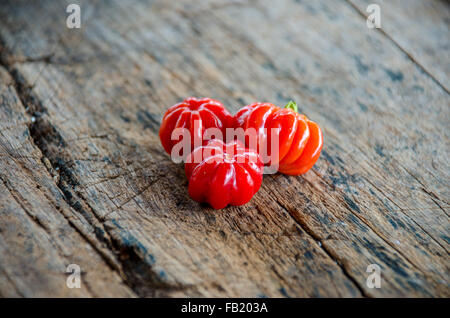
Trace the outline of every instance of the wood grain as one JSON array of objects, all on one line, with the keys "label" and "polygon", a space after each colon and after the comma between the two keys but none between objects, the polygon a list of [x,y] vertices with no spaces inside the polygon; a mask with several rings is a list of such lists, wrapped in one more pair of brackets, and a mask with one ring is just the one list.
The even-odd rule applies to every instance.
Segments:
[{"label": "wood grain", "polygon": [[[427,69],[427,73],[398,44],[388,33],[369,29],[355,4],[343,1],[285,1],[273,5],[271,1],[227,2],[211,1],[193,2],[134,1],[82,2],[82,29],[65,28],[65,2],[42,1],[38,4],[18,1],[0,4],[0,34],[2,70],[2,133],[0,246],[10,257],[0,259],[0,269],[6,274],[0,282],[1,295],[44,296],[100,296],[107,281],[109,296],[362,297],[449,296],[449,161],[449,98],[445,80],[427,61],[443,50],[431,40],[426,43],[436,49],[419,62]],[[249,102],[266,101],[281,105],[292,99],[298,102],[300,110],[323,127],[325,139],[323,154],[314,168],[302,177],[275,175],[265,176],[262,187],[249,204],[217,211],[189,200],[183,167],[172,163],[158,142],[159,123],[167,107],[190,95],[212,97],[222,101],[233,112]],[[89,275],[83,281],[89,290],[70,290],[65,287],[64,264],[77,262]],[[382,287],[374,290],[366,286],[368,264],[379,264],[382,270]],[[28,242],[39,247],[37,252],[27,252],[27,242],[14,239],[18,225],[29,237]],[[390,26],[407,23],[399,11],[397,22],[382,21]],[[423,19],[450,12],[448,6],[432,15],[423,13]],[[44,254],[43,264],[32,260]],[[36,276],[46,283],[36,287]],[[409,43],[410,34],[406,32],[402,40]],[[432,63],[445,65],[445,58]],[[420,40],[412,43],[420,50]]]},{"label": "wood grain", "polygon": [[[1,178],[0,189],[0,292],[1,297],[39,297],[52,295],[60,297],[103,297],[114,296],[129,297],[134,295],[133,291],[125,285],[115,269],[115,264],[104,261],[109,257],[114,258],[98,239],[94,238],[95,227],[84,220],[77,212],[69,206],[57,185],[58,179],[58,172],[52,169],[47,159],[33,143],[28,126],[32,124],[29,117],[24,113],[24,108],[14,88],[13,80],[4,69],[0,68],[1,128],[0,151]],[[80,289],[66,287],[67,274],[66,269],[69,264],[78,264],[82,270],[82,283]]]},{"label": "wood grain", "polygon": [[[449,89],[450,85],[449,81],[450,67],[448,62],[450,59],[450,53],[448,39],[450,36],[450,12],[448,9],[448,1],[443,0],[435,1],[428,1],[414,0],[406,2],[399,0],[392,1],[379,1],[383,24],[381,31],[389,38],[421,69],[432,78],[449,93]],[[349,0],[352,5],[363,15],[367,16],[366,8],[372,2],[368,0]]]}]

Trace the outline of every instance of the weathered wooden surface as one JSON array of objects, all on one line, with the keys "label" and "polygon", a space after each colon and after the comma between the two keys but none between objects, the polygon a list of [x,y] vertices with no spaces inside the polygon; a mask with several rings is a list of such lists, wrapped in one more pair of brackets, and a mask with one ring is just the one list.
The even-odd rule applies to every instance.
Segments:
[{"label": "weathered wooden surface", "polygon": [[[424,1],[408,1],[413,16],[424,22],[409,21],[400,1],[381,2],[383,30],[368,30],[363,15],[367,1],[270,1],[230,2],[208,1],[114,1],[82,1],[82,28],[69,30],[65,26],[67,1],[11,1],[0,4],[1,87],[0,208],[0,296],[271,296],[276,297],[449,296],[449,99],[448,90],[449,4],[436,1],[430,11]],[[221,100],[232,112],[253,101],[267,101],[282,105],[290,99],[297,101],[302,112],[323,126],[325,143],[322,157],[311,171],[299,178],[280,175],[265,176],[262,188],[248,205],[217,211],[189,200],[183,167],[172,163],[159,144],[158,129],[164,109],[187,96],[208,96]],[[83,269],[82,289],[67,289],[65,267],[74,262]],[[382,287],[376,290],[366,286],[368,264],[380,264],[382,271]]]}]

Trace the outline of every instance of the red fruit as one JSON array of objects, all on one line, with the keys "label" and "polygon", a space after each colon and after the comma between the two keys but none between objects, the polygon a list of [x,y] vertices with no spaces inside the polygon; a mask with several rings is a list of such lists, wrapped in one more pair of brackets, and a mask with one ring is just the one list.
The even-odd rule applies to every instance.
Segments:
[{"label": "red fruit", "polygon": [[[284,109],[269,103],[255,103],[244,107],[238,111],[234,118],[234,128],[240,127],[244,129],[253,128],[257,131],[258,149],[261,153],[261,143],[266,143],[268,148],[268,155],[278,152],[278,171],[290,175],[298,175],[307,172],[315,163],[319,157],[323,144],[323,136],[320,127],[305,116],[297,113],[297,105],[293,102],[289,102]],[[271,139],[275,137],[272,132],[271,128],[279,128],[278,136],[279,140],[279,149],[271,149]],[[272,161],[264,164],[277,164]],[[260,128],[267,128],[265,132]],[[250,146],[247,138],[247,146]]]},{"label": "red fruit", "polygon": [[[171,154],[172,149],[181,139],[181,137],[172,141],[172,132],[177,128],[185,128],[190,131],[191,141],[191,146],[194,146],[194,140],[199,140],[202,145],[204,131],[208,128],[219,128],[225,137],[225,129],[230,126],[232,119],[231,115],[220,102],[209,98],[203,98],[199,99],[191,97],[184,100],[184,101],[169,108],[164,115],[159,133],[160,140],[166,152]],[[194,126],[194,121],[198,121],[196,126]]]},{"label": "red fruit", "polygon": [[185,170],[189,183],[188,191],[193,200],[200,202],[207,202],[215,209],[221,209],[229,205],[242,205],[248,202],[258,190],[261,186],[263,170],[263,164],[256,152],[252,150],[246,149],[242,143],[238,141],[233,141],[227,144],[222,141],[217,139],[213,139],[204,146],[196,148],[186,159]]}]

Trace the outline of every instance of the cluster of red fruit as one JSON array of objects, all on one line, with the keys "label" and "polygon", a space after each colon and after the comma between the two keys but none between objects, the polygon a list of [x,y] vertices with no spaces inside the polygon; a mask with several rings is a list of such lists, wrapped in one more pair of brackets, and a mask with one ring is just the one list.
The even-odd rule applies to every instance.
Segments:
[{"label": "cluster of red fruit", "polygon": [[209,128],[219,129],[225,135],[227,128],[253,129],[257,132],[258,146],[264,138],[265,144],[272,145],[271,139],[277,138],[277,149],[268,149],[269,153],[277,152],[276,161],[262,162],[260,148],[253,149],[246,138],[242,142],[236,139],[226,143],[221,139],[205,140],[188,155],[184,156],[186,175],[189,181],[189,194],[197,202],[208,202],[214,209],[220,209],[229,205],[241,205],[247,203],[259,189],[261,185],[264,166],[276,164],[279,172],[291,175],[303,174],[313,166],[319,157],[323,143],[323,137],[320,127],[305,116],[298,113],[296,104],[292,102],[288,103],[284,109],[269,103],[255,103],[242,108],[233,117],[220,102],[207,98],[197,99],[191,97],[169,108],[163,118],[159,134],[161,142],[166,152],[171,154],[172,150],[179,140],[172,135],[177,128],[187,129],[190,133],[190,144],[194,145],[194,139],[203,140],[203,133]]}]

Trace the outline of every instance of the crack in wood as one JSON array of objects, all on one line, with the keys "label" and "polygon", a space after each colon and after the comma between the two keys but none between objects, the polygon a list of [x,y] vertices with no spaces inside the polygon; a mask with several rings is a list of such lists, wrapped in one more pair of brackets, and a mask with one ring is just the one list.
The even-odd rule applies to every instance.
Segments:
[{"label": "crack in wood", "polygon": [[[381,28],[375,28],[382,34],[398,48],[401,52],[407,56],[409,60],[425,74],[436,84],[443,90],[448,94],[450,94],[450,90],[442,83],[429,71],[409,52],[404,48],[395,40],[385,30]],[[361,16],[365,19],[369,18],[359,7],[350,0],[345,0],[345,2],[357,12]]]},{"label": "crack in wood", "polygon": [[[11,65],[7,64],[0,56],[0,65],[4,67],[8,71],[15,82],[18,95],[23,105],[34,105],[25,111],[31,116],[39,115],[34,122],[29,125],[30,135],[35,145],[42,152],[43,156],[42,161],[45,157],[52,164],[52,168],[58,167],[48,172],[53,175],[56,170],[59,176],[59,181],[56,185],[61,190],[64,199],[70,207],[84,215],[88,214],[94,216],[100,224],[104,225],[98,218],[95,212],[89,204],[83,197],[76,193],[75,187],[79,184],[68,167],[72,165],[70,162],[66,162],[57,156],[55,157],[49,149],[53,145],[60,147],[64,147],[66,143],[61,136],[51,124],[45,119],[41,117],[46,111],[43,105],[31,93],[27,88],[26,82],[17,70],[13,69]],[[136,293],[141,296],[162,296],[171,291],[175,291],[194,287],[177,284],[170,284],[161,280],[158,274],[153,271],[152,266],[143,260],[136,252],[133,246],[121,246],[122,243],[109,234],[104,226],[102,230],[109,235],[109,241],[100,236],[94,231],[97,239],[107,244],[108,248],[116,254],[116,259],[119,263],[121,267],[117,267],[117,262],[113,260],[100,249],[81,229],[68,219],[69,223],[93,248],[105,261],[113,270],[117,271],[127,285]],[[35,222],[47,232],[48,230],[39,220],[32,216],[19,200],[13,195],[16,200]],[[89,207],[89,212],[83,206],[83,205]],[[90,223],[92,227],[95,228],[95,224]],[[6,187],[7,183],[2,179]],[[67,186],[63,185],[67,182]]]},{"label": "crack in wood", "polygon": [[339,259],[339,258],[333,255],[332,251],[327,248],[322,241],[322,240],[304,221],[303,223],[299,217],[299,219],[295,218],[293,214],[291,213],[289,208],[284,206],[279,200],[275,200],[281,208],[293,219],[295,223],[299,225],[303,230],[306,233],[316,242],[318,247],[331,259],[339,266],[343,273],[352,283],[363,296],[367,298],[371,296],[365,292],[364,288],[360,285],[358,281],[353,277]]}]

